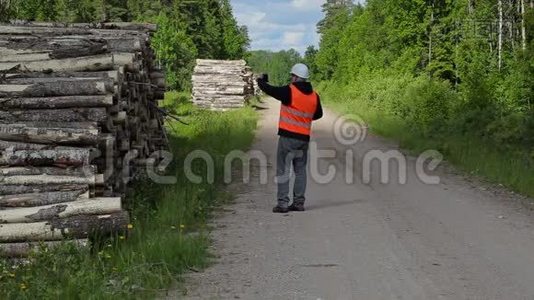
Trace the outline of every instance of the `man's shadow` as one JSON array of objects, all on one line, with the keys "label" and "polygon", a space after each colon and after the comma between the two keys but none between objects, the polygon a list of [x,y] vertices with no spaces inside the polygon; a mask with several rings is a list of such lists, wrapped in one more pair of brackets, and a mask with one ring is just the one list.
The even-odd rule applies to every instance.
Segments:
[{"label": "man's shadow", "polygon": [[352,200],[341,201],[331,202],[324,202],[316,204],[311,204],[306,206],[306,210],[308,211],[313,210],[317,210],[321,209],[338,207],[345,206],[353,204],[365,202],[364,201],[363,199],[354,199]]}]

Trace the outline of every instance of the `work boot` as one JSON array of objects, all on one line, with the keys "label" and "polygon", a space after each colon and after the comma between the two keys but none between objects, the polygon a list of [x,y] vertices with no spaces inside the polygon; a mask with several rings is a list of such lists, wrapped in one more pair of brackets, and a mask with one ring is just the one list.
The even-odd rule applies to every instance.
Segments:
[{"label": "work boot", "polygon": [[301,212],[305,211],[304,204],[293,204],[288,207],[289,211],[300,212]]},{"label": "work boot", "polygon": [[283,207],[277,206],[273,208],[273,213],[288,213],[289,211],[289,210],[286,206],[285,208]]}]

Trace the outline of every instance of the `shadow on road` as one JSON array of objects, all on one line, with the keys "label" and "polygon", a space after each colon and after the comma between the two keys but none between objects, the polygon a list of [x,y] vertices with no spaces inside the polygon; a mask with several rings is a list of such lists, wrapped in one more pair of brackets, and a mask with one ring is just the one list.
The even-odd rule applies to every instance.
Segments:
[{"label": "shadow on road", "polygon": [[351,200],[344,201],[328,202],[324,202],[320,204],[313,204],[306,207],[307,212],[308,211],[313,210],[317,210],[326,208],[330,208],[344,206],[361,202],[365,201],[362,199],[355,199]]}]

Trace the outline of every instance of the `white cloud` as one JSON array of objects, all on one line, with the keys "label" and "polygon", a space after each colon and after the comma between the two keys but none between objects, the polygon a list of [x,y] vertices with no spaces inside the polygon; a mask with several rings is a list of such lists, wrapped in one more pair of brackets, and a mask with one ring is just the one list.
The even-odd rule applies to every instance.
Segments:
[{"label": "white cloud", "polygon": [[291,47],[297,47],[301,46],[304,40],[305,34],[304,32],[298,32],[290,31],[288,32],[284,32],[282,39],[282,42],[287,45]]},{"label": "white cloud", "polygon": [[323,0],[292,0],[291,3],[292,6],[298,9],[307,10],[312,9],[310,10],[314,10],[318,8],[316,7],[320,7],[327,1]]},{"label": "white cloud", "polygon": [[236,17],[239,23],[247,26],[252,41],[251,46],[252,50],[263,49],[276,51],[286,49],[293,48],[303,53],[308,45],[317,45],[319,37],[316,31],[316,24],[322,17],[321,6],[324,0],[267,0],[261,1],[235,0],[231,0]]}]

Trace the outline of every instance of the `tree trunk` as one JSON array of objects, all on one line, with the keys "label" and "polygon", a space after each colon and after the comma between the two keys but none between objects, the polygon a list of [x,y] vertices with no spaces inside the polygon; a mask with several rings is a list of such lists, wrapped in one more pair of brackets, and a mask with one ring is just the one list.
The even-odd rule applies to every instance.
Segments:
[{"label": "tree trunk", "polygon": [[6,167],[0,167],[0,176],[4,177],[11,176],[34,175],[43,175],[66,176],[76,176],[80,177],[89,176],[94,176],[96,173],[96,168],[91,165],[86,165],[79,167],[52,167],[48,166],[44,167],[29,166],[19,167],[14,167],[10,166]]},{"label": "tree trunk", "polygon": [[18,125],[0,124],[0,140],[17,142],[32,143],[54,144],[61,145],[96,145],[99,141],[99,130],[95,129],[81,129],[59,128],[45,128],[27,127],[23,125]]},{"label": "tree trunk", "polygon": [[[244,88],[242,85],[241,87],[235,88],[228,88],[224,89],[218,88],[201,88],[195,87],[193,90],[193,94],[202,94],[207,95],[211,94],[216,95],[244,95],[245,93]],[[430,56],[431,54],[431,49],[430,51]]]},{"label": "tree trunk", "polygon": [[76,28],[72,27],[68,28],[54,27],[19,26],[18,26],[0,26],[0,35],[5,35],[10,37],[23,35],[30,36],[47,37],[62,36],[83,36],[95,38],[108,36],[135,37],[144,37],[149,36],[145,33],[134,30],[116,30],[98,29]]},{"label": "tree trunk", "polygon": [[[525,5],[524,1],[526,0],[520,0],[521,10],[521,28],[522,46],[522,50],[525,51],[526,51],[526,38],[527,40],[526,34],[525,15]],[[531,0],[531,4],[532,6],[532,2]]]},{"label": "tree trunk", "polygon": [[227,66],[246,67],[246,61],[244,60],[229,60],[223,61],[219,60],[203,59],[197,59],[196,62],[196,66],[216,66],[214,67],[221,66]]},{"label": "tree trunk", "polygon": [[61,146],[55,146],[43,144],[39,144],[25,143],[5,141],[0,140],[0,151],[5,151],[9,148],[9,151],[30,150],[75,150],[79,148],[77,148]]},{"label": "tree trunk", "polygon": [[89,199],[89,194],[87,190],[81,189],[83,190],[58,191],[52,192],[32,193],[0,196],[0,209],[3,208],[28,207],[42,206],[67,202],[70,202],[78,200]]},{"label": "tree trunk", "polygon": [[[23,24],[35,27],[42,27],[65,28],[80,28],[88,30],[89,29],[94,29],[119,30],[125,30],[135,32],[139,34],[151,32],[155,32],[157,29],[157,25],[148,23],[116,22],[94,23],[66,23],[44,22],[32,22],[29,24]],[[17,23],[12,21],[12,25],[20,25]]]},{"label": "tree trunk", "polygon": [[64,122],[42,121],[18,121],[9,125],[16,126],[16,125],[21,126],[29,127],[50,128],[55,128],[60,129],[64,128],[71,129],[80,129],[97,130],[100,128],[100,124],[96,122]]},{"label": "tree trunk", "polygon": [[0,105],[5,109],[44,109],[73,108],[96,107],[109,107],[113,105],[113,95],[109,94],[108,95],[78,96],[45,97],[21,98],[0,98]]},{"label": "tree trunk", "polygon": [[[512,52],[515,52],[516,46],[516,42],[515,37],[514,30],[516,27],[515,20],[514,7],[515,9],[514,2],[516,0],[508,0],[507,5],[508,5],[508,9],[507,11],[510,16],[511,14],[511,17],[505,22],[508,28],[508,34],[512,49]],[[505,15],[506,17],[506,12]]]},{"label": "tree trunk", "polygon": [[50,184],[48,185],[30,185],[26,186],[22,185],[0,185],[0,196],[14,195],[23,194],[37,193],[56,192],[62,192],[79,190],[83,190],[85,191],[89,190],[89,185],[57,184]]},{"label": "tree trunk", "polygon": [[64,96],[79,95],[105,95],[111,92],[114,92],[114,86],[111,80],[105,80],[101,79],[97,80],[56,79],[55,81],[49,82],[43,82],[23,84],[0,84],[0,98],[40,97]]},{"label": "tree trunk", "polygon": [[146,31],[150,31],[155,32],[157,29],[157,25],[153,24],[143,24],[139,23],[123,22],[106,22],[108,23],[103,23],[99,26],[104,29],[118,29],[125,30]]},{"label": "tree trunk", "polygon": [[[12,37],[7,41],[0,41],[0,51],[7,55],[27,55],[40,53],[46,55],[46,59],[57,59],[97,55],[107,53],[109,50],[105,39],[89,39],[85,37],[78,37],[80,38],[71,37],[51,38],[51,39],[28,36],[26,37],[23,36],[19,37]],[[6,61],[10,60],[2,60]]]},{"label": "tree trunk", "polygon": [[[40,122],[46,124],[45,122],[63,123],[74,122],[80,123],[91,122],[103,123],[108,117],[106,108],[66,108],[62,109],[53,109],[31,110],[18,110],[0,111],[0,123],[14,124],[15,123]],[[69,128],[70,126],[65,127]]]},{"label": "tree trunk", "polygon": [[69,35],[86,35],[90,33],[86,30],[81,28],[57,28],[37,27],[15,26],[0,26],[0,35],[16,36],[17,35],[33,35],[40,36],[38,35],[46,36]]},{"label": "tree trunk", "polygon": [[243,102],[244,104],[244,96],[242,95],[218,95],[212,94],[214,95],[195,95],[193,98],[194,102],[201,101],[214,102],[214,101],[235,102]]},{"label": "tree trunk", "polygon": [[428,36],[429,36],[428,55],[428,64],[429,66],[432,62],[433,40],[432,41],[433,36],[433,32],[434,14],[434,1],[432,1],[431,12],[431,13]]},{"label": "tree trunk", "polygon": [[103,180],[101,175],[79,177],[81,176],[62,176],[48,175],[24,175],[18,176],[0,177],[0,189],[1,191],[3,186],[22,185],[30,185],[39,186],[51,184],[52,185],[85,185],[94,186],[97,184],[103,184]]},{"label": "tree trunk", "polygon": [[56,219],[62,219],[82,215],[102,215],[120,212],[121,210],[121,198],[91,198],[72,202],[68,202],[37,207],[20,208],[16,208],[4,210],[0,210],[0,223],[31,223]]},{"label": "tree trunk", "polygon": [[106,42],[107,42],[108,48],[111,52],[128,52],[141,51],[146,45],[138,38],[125,38],[119,37],[115,38],[111,37],[109,38],[105,38]]},{"label": "tree trunk", "polygon": [[104,78],[108,78],[112,79],[114,84],[118,83],[123,80],[124,75],[123,70],[113,70],[111,71],[106,71],[84,72],[54,72],[50,73],[44,72],[35,72],[13,73],[8,73],[2,74],[2,77],[0,77],[0,83],[7,82],[15,82],[11,80],[20,79],[34,79],[40,78],[47,79],[51,82],[51,79],[63,80],[63,78],[81,78],[97,78],[95,79]]},{"label": "tree trunk", "polygon": [[[51,58],[49,54],[50,53],[46,53],[40,52],[42,53],[20,53],[12,54],[4,53],[0,58],[0,62],[25,62],[39,60],[46,60]],[[0,52],[4,49],[0,48]]]},{"label": "tree trunk", "polygon": [[[58,166],[87,166],[90,160],[91,150],[89,149],[79,148],[81,149],[65,150],[35,150],[3,151],[0,157],[0,166],[49,166],[53,165]],[[0,175],[5,174],[6,170],[0,168]]]},{"label": "tree trunk", "polygon": [[499,22],[498,43],[498,69],[501,70],[502,66],[502,58],[503,38],[503,9],[502,0],[498,0],[498,6]]},{"label": "tree trunk", "polygon": [[94,56],[81,57],[61,59],[55,59],[24,62],[0,62],[0,71],[4,71],[11,72],[15,71],[22,72],[73,72],[96,71],[102,71],[115,69],[120,66],[133,63],[133,58],[132,54],[119,54],[109,54]]},{"label": "tree trunk", "polygon": [[96,215],[86,216],[79,216],[62,219],[58,219],[44,222],[17,224],[0,224],[0,242],[46,241],[61,240],[67,238],[85,238],[92,234],[106,235],[113,233],[126,232],[129,219],[127,212],[120,212],[112,214],[97,216]]},{"label": "tree trunk", "polygon": [[194,89],[196,93],[197,92],[201,92],[205,89],[214,89],[220,91],[235,89],[238,89],[243,93],[245,89],[245,86],[243,82],[237,80],[235,81],[225,81],[219,80],[215,81],[201,80],[199,81],[194,81],[195,85]]},{"label": "tree trunk", "polygon": [[76,247],[81,248],[86,247],[90,242],[86,239],[74,239],[76,240],[60,241],[36,242],[14,243],[4,243],[0,244],[0,257],[15,258],[23,258],[27,257],[34,251],[43,249],[53,249],[63,245],[70,244],[74,244]]}]

